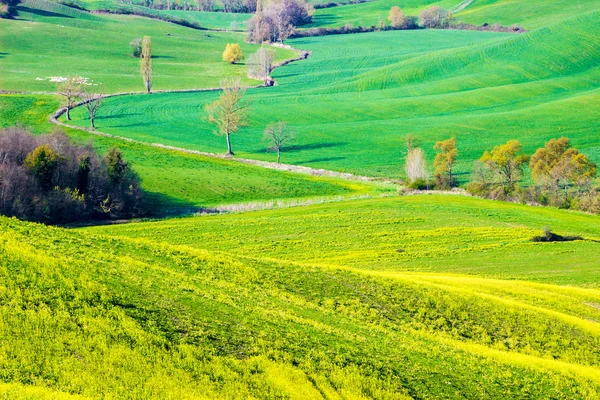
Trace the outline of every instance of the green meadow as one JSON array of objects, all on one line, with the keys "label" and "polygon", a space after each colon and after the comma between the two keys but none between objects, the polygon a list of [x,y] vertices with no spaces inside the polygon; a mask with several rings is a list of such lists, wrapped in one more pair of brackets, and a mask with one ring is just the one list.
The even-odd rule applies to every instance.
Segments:
[{"label": "green meadow", "polygon": [[[144,87],[128,42],[143,35],[152,35],[155,91],[215,88],[223,77],[240,76],[249,87],[261,83],[247,78],[246,64],[226,65],[221,58],[226,43],[240,43],[246,57],[258,48],[243,41],[247,15],[146,9],[150,15],[181,18],[207,29],[194,29],[149,18],[89,12],[46,0],[24,0],[15,19],[0,19],[0,127],[25,126],[38,135],[56,130],[48,118],[63,104],[50,77],[77,75],[89,78],[103,94],[134,93],[104,98],[96,122],[100,136],[78,128],[90,126],[83,108],[72,109],[72,127],[62,129],[74,142],[91,142],[101,154],[117,146],[140,178],[152,220],[80,227],[51,227],[0,216],[0,398],[13,399],[600,399],[600,216],[552,208],[478,199],[459,192],[400,196],[399,186],[383,179],[357,180],[289,172],[166,147],[224,154],[225,142],[207,121],[204,106],[220,96],[217,91],[140,94]],[[520,26],[530,31],[524,34],[428,29],[300,38],[285,41],[295,49],[310,51],[310,57],[274,70],[275,86],[248,89],[250,124],[231,137],[236,157],[275,161],[262,135],[270,122],[287,121],[297,140],[282,151],[282,162],[379,178],[402,178],[406,134],[418,136],[431,165],[436,141],[457,137],[459,154],[455,170],[460,184],[468,182],[473,162],[493,146],[518,138],[529,155],[551,138],[566,136],[593,161],[600,164],[600,5],[597,1],[487,0],[376,0],[365,3],[316,10],[313,26],[374,25],[396,4],[411,16],[434,4],[454,11],[458,21]],[[131,10],[145,7],[107,0],[75,2],[89,10]],[[547,230],[570,240],[553,242],[535,241]],[[277,62],[298,56],[296,50],[277,48]],[[0,171],[0,202],[8,189]],[[223,213],[192,216],[188,214],[215,209]]]},{"label": "green meadow", "polygon": [[[87,78],[95,85],[93,89],[105,94],[121,92],[144,92],[144,86],[139,74],[139,60],[133,57],[129,43],[136,38],[148,35],[152,36],[154,81],[153,90],[175,90],[212,88],[219,87],[219,81],[228,76],[240,76],[247,85],[255,85],[261,83],[247,78],[245,64],[230,65],[222,62],[222,54],[227,43],[239,43],[246,56],[257,50],[258,46],[244,43],[244,35],[239,33],[212,32],[196,30],[160,21],[139,17],[119,15],[99,15],[87,13],[55,3],[38,0],[26,0],[18,9],[19,15],[17,20],[0,19],[0,44],[2,53],[0,64],[0,88],[5,90],[43,92],[56,92],[56,85],[50,78],[77,75]],[[279,48],[276,55],[279,60],[296,57],[296,52]]]},{"label": "green meadow", "polygon": [[[186,219],[79,230],[52,228],[0,218],[1,329],[4,333],[0,354],[2,393],[21,398],[37,392],[46,396],[204,398],[497,398],[596,398],[599,390],[600,293],[592,276],[599,272],[585,260],[598,248],[598,217],[466,198],[420,196]],[[535,244],[527,241],[549,222],[559,232],[579,233],[585,240],[579,242]],[[519,265],[500,272],[497,265],[475,261],[496,259],[499,250],[521,256]],[[462,264],[461,255],[471,254],[469,265]],[[564,257],[564,266],[554,263]]]},{"label": "green meadow", "polygon": [[[289,40],[294,47],[313,51],[308,60],[291,64],[273,72],[279,86],[248,91],[248,97],[252,104],[250,126],[233,137],[234,150],[245,157],[269,160],[274,156],[265,153],[262,132],[269,122],[284,120],[297,132],[297,143],[283,155],[284,162],[377,176],[401,177],[403,137],[412,132],[422,140],[425,151],[432,157],[434,142],[455,136],[458,141],[459,156],[458,169],[465,181],[472,164],[487,149],[511,139],[519,139],[529,154],[553,137],[566,136],[595,162],[600,161],[600,154],[597,142],[599,111],[598,69],[600,13],[592,12],[521,35],[501,33],[433,30],[419,31],[394,31]],[[136,139],[213,152],[224,152],[223,140],[213,135],[213,127],[202,119],[202,107],[217,98],[217,93],[191,93],[109,98],[100,113],[99,126],[102,131]],[[87,125],[84,112],[74,112],[76,124]]]}]

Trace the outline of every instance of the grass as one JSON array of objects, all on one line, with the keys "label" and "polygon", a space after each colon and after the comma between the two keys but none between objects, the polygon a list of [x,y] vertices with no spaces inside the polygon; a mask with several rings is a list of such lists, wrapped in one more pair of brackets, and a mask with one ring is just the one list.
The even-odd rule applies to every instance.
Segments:
[{"label": "grass", "polygon": [[[456,274],[468,274],[499,279],[518,279],[557,284],[597,286],[600,269],[594,255],[600,247],[600,217],[574,212],[562,212],[548,208],[524,206],[500,202],[485,201],[463,196],[422,196],[355,201],[302,208],[174,220],[145,224],[130,224],[121,226],[93,228],[96,232],[108,233],[112,236],[128,236],[238,254],[255,254],[265,258],[336,268],[368,269],[389,273],[406,272]],[[539,245],[530,240],[547,226],[559,234],[580,236],[590,240]]]},{"label": "grass", "polygon": [[[69,128],[66,132],[76,140],[82,142],[93,140],[95,147],[104,152],[113,146],[119,147],[142,179],[142,187],[147,193],[147,200],[152,209],[162,212],[189,212],[193,208],[279,199],[292,199],[329,196],[353,196],[365,194],[377,194],[391,189],[366,183],[350,182],[339,179],[318,177],[272,170],[223,159],[217,159],[161,149],[149,146],[89,134]],[[17,123],[23,124],[38,133],[49,133],[53,128],[46,118],[60,106],[55,96],[31,95],[0,95],[0,128],[12,126]]]},{"label": "grass", "polygon": [[[284,162],[338,170],[373,176],[401,176],[403,137],[411,132],[419,137],[431,161],[435,142],[454,136],[458,141],[459,154],[458,165],[459,179],[466,182],[473,162],[487,149],[511,139],[519,139],[530,154],[551,138],[566,136],[595,162],[600,162],[600,151],[596,139],[600,93],[596,61],[600,55],[596,31],[600,26],[600,13],[588,13],[570,20],[522,35],[461,31],[398,31],[298,39],[289,42],[297,48],[312,50],[312,56],[307,60],[291,64],[273,72],[279,85],[273,88],[252,90],[247,94],[252,104],[250,126],[232,138],[237,154],[258,159],[272,159],[265,151],[261,138],[265,126],[272,121],[284,120],[297,132],[298,142],[283,155]],[[212,135],[213,127],[197,118],[203,106],[216,98],[215,93],[120,97],[108,100],[100,112],[100,130],[132,138],[209,151],[223,151],[222,141]],[[82,111],[75,111],[76,124],[88,124]]]},{"label": "grass", "polygon": [[[18,20],[0,19],[0,42],[2,46],[0,89],[17,91],[56,92],[56,83],[50,82],[49,77],[79,75],[90,79],[96,86],[96,90],[104,93],[127,92],[131,91],[142,92],[144,88],[139,72],[139,60],[131,56],[130,42],[137,37],[151,35],[153,42],[153,90],[210,88],[218,87],[220,80],[227,76],[240,76],[245,84],[255,85],[261,82],[247,78],[247,68],[243,63],[234,65],[224,63],[221,57],[227,43],[239,43],[246,57],[259,47],[244,43],[244,35],[240,33],[210,32],[195,30],[172,24],[140,17],[117,15],[99,15],[87,13],[55,3],[51,3],[40,0],[27,0],[19,8]],[[289,50],[277,49],[277,60],[295,57],[296,53]]]},{"label": "grass", "polygon": [[[557,229],[573,231],[585,236],[598,235],[598,217],[472,199],[440,196],[350,202],[346,204],[188,219],[81,230],[65,230],[0,218],[0,329],[0,380],[11,383],[0,386],[0,391],[12,397],[74,395],[89,397],[234,398],[469,398],[595,398],[599,392],[600,334],[598,327],[600,296],[599,290],[494,278],[493,268],[476,276],[451,273],[456,262],[449,256],[444,269],[369,268],[340,260],[343,249],[365,261],[365,244],[386,259],[390,240],[398,246],[410,236],[428,240],[423,231],[455,230],[457,224],[472,231],[454,239],[454,245],[483,246],[493,237],[521,244],[524,231],[552,219]],[[551,264],[556,244],[531,244]],[[466,217],[462,221],[446,219],[446,208]],[[579,261],[570,255],[572,277],[578,277]],[[435,209],[440,219],[418,222]],[[480,233],[482,226],[490,230],[484,239]],[[484,212],[497,213],[497,219],[485,216]],[[531,257],[522,257],[524,263],[536,261]],[[512,228],[513,238],[503,237]],[[473,255],[494,250],[479,249]]]},{"label": "grass", "polygon": [[[583,13],[600,10],[600,6],[597,1],[591,0],[572,1],[568,0],[547,1],[541,0],[474,0],[465,8],[454,14],[457,21],[478,25],[486,23],[490,25],[499,24],[505,26],[518,25],[528,30],[543,27]],[[380,20],[388,24],[389,9],[393,6],[400,6],[405,14],[413,16],[418,16],[420,12],[426,8],[437,5],[448,10],[454,10],[463,2],[459,0],[444,0],[440,1],[430,0],[374,0],[366,3],[316,10],[314,16],[314,22],[307,27],[334,27],[349,24],[356,26],[377,26]]]}]

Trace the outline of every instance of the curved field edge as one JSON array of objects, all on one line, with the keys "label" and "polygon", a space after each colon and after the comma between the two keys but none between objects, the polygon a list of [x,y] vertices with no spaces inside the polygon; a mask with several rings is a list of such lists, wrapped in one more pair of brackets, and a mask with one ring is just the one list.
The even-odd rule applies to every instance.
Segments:
[{"label": "curved field edge", "polygon": [[[114,138],[92,135],[84,131],[66,128],[65,132],[74,140],[80,142],[93,141],[94,146],[103,154],[111,147],[118,147],[140,176],[150,208],[159,212],[171,212],[192,213],[207,207],[212,208],[223,205],[262,201],[303,199],[312,198],[331,198],[375,195],[391,191],[387,188],[366,182],[349,182],[343,179],[313,176],[267,169],[224,159],[217,159],[159,148],[148,145],[119,140]],[[43,95],[0,95],[0,127],[9,127],[19,123],[39,134],[51,132],[55,127],[48,122],[48,115],[52,114],[59,106],[59,101],[55,96]]]},{"label": "curved field edge", "polygon": [[[499,304],[428,286],[425,281],[399,284],[392,279],[365,275],[360,271],[349,271],[248,258],[143,240],[119,238],[24,223],[0,217],[2,295],[1,311],[5,346],[1,347],[2,379],[92,397],[105,392],[115,396],[210,397],[286,396],[292,398],[356,396],[387,398],[436,397],[516,397],[525,392],[535,397],[569,396],[573,398],[595,397],[598,389],[594,344],[599,337],[546,315],[518,307],[508,311],[520,317],[508,326],[493,316],[506,310]],[[551,358],[544,346],[554,343],[553,333],[575,328],[579,342],[557,346]],[[597,291],[577,289],[578,296],[597,298]],[[420,313],[420,302],[429,304],[430,315]],[[37,379],[26,380],[32,369]],[[464,317],[482,312],[478,319]],[[491,342],[483,343],[485,331]],[[550,289],[551,285],[540,285],[539,289]],[[523,335],[530,329],[536,336]]]}]

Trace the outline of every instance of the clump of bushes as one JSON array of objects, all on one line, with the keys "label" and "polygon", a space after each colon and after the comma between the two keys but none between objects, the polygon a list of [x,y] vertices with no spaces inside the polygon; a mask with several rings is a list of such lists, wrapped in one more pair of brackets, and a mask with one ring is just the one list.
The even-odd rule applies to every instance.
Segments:
[{"label": "clump of bushes", "polygon": [[274,42],[278,42],[282,43],[295,32],[295,27],[303,25],[311,22],[314,10],[313,6],[305,0],[275,0],[268,3],[264,10],[259,8],[247,24],[247,37],[248,41],[253,43]]},{"label": "clump of bushes", "polygon": [[127,218],[144,214],[142,203],[142,193],[137,175],[133,172],[118,149],[112,148],[105,157],[98,155],[90,144],[78,145],[71,143],[67,136],[59,132],[42,136],[34,136],[23,128],[10,128],[0,132],[0,214],[27,220],[55,224],[75,222],[98,219]]}]

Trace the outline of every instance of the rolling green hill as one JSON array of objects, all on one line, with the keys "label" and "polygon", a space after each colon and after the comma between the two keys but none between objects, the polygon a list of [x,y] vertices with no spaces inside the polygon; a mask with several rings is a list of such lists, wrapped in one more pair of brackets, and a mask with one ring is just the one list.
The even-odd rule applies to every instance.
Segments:
[{"label": "rolling green hill", "polygon": [[[598,217],[456,197],[410,197],[244,214],[209,217],[73,231],[34,225],[0,217],[0,330],[0,379],[11,384],[0,386],[0,392],[15,398],[78,395],[85,397],[236,398],[475,398],[594,398],[599,394],[599,290],[511,279],[538,279],[539,260],[569,259],[571,269],[546,281],[570,279],[573,284],[586,285],[590,267],[581,262],[586,252],[598,248]],[[425,259],[428,240],[449,233],[448,241],[436,245],[455,255],[469,253],[491,259],[499,245],[522,255],[519,267],[501,274],[492,267],[466,270],[452,256],[434,268],[415,266],[411,273],[401,266],[403,258]],[[526,239],[549,221],[560,232],[575,232],[590,240],[581,242],[528,244]],[[444,212],[449,208],[466,219],[449,221]],[[350,260],[369,261],[368,268]],[[386,268],[378,267],[377,252]],[[441,210],[437,221],[431,209]],[[405,254],[395,251],[400,246],[406,247]],[[317,234],[321,243],[311,239],[311,234]],[[344,259],[344,250],[353,255]]]},{"label": "rolling green hill", "polygon": [[[232,65],[222,62],[222,54],[227,43],[239,43],[247,56],[259,47],[244,43],[244,35],[240,33],[210,32],[196,30],[164,22],[139,17],[119,15],[99,15],[87,13],[55,3],[38,0],[26,0],[18,9],[19,15],[17,20],[0,19],[0,90],[56,92],[56,85],[50,78],[78,75],[89,79],[101,93],[130,92],[144,92],[144,87],[139,72],[139,60],[131,56],[132,51],[129,43],[137,37],[148,35],[152,36],[153,52],[153,89],[160,90],[216,88],[223,76],[241,76],[246,84],[253,85],[261,82],[248,79],[245,64]],[[296,57],[296,52],[278,48],[277,55],[279,60]]]},{"label": "rolling green hill", "polygon": [[[248,157],[268,159],[260,140],[264,127],[272,121],[285,120],[298,132],[298,144],[283,157],[286,162],[378,176],[401,176],[402,141],[405,134],[412,133],[422,139],[426,151],[432,158],[434,142],[454,136],[458,139],[460,173],[467,174],[473,161],[487,149],[511,139],[519,139],[530,154],[552,137],[567,136],[595,162],[600,161],[597,133],[600,72],[597,67],[600,45],[597,32],[600,28],[600,13],[592,12],[521,35],[462,31],[400,31],[308,38],[289,41],[297,48],[313,50],[309,60],[291,64],[273,72],[279,84],[274,88],[251,90],[248,96],[252,103],[251,125],[233,139],[238,153]],[[199,150],[222,151],[222,142],[212,135],[213,127],[191,116],[216,97],[214,93],[121,97],[107,100],[101,114],[101,130],[141,140],[155,141]],[[81,112],[75,113],[78,125],[88,123]],[[158,123],[150,125],[143,122],[148,118]]]}]

